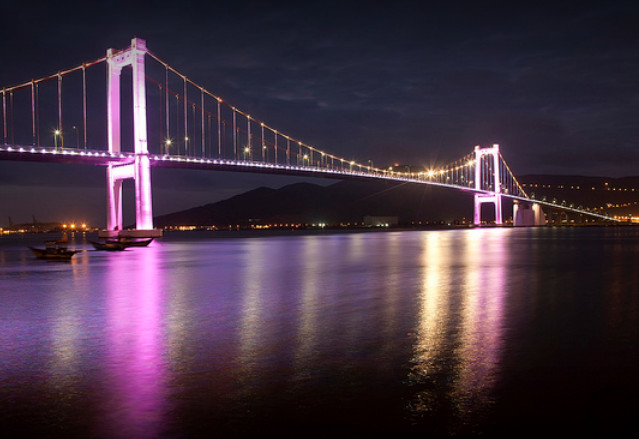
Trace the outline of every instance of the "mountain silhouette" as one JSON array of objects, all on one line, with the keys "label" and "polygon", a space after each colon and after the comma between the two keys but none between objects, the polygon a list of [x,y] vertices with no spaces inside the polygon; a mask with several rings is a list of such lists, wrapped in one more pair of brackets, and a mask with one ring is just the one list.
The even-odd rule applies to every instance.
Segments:
[{"label": "mountain silhouette", "polygon": [[[217,226],[284,223],[337,225],[341,223],[362,223],[364,216],[386,216],[397,217],[399,225],[409,225],[421,223],[469,221],[473,218],[473,195],[462,191],[420,184],[377,181],[341,181],[328,186],[321,186],[309,183],[295,183],[276,189],[261,187],[221,201],[153,218],[157,227],[186,225],[199,226]],[[525,191],[533,197],[569,206],[595,208],[610,215],[621,214],[639,215],[639,177],[616,178],[561,175],[528,175],[518,178]],[[512,202],[504,197],[502,204],[505,220],[512,216]],[[491,205],[483,205],[482,217],[489,221],[494,214]],[[547,215],[550,209],[544,208]]]},{"label": "mountain silhouette", "polygon": [[471,218],[473,208],[472,195],[454,190],[418,184],[401,184],[384,182],[343,181],[327,186],[321,186],[309,183],[295,183],[276,189],[261,187],[225,200],[165,215],[154,217],[154,224],[159,227],[182,225],[207,226],[244,225],[251,223],[321,223],[332,224],[361,222],[364,216],[396,216],[400,224],[408,224],[419,221],[452,221],[456,219]]}]

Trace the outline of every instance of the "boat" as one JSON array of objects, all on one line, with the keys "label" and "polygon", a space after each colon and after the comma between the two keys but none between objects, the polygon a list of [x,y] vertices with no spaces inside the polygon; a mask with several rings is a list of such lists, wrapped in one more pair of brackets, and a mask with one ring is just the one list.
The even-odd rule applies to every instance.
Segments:
[{"label": "boat", "polygon": [[80,250],[69,250],[65,247],[47,247],[43,249],[39,248],[29,247],[38,259],[57,260],[70,260],[74,254],[78,253]]},{"label": "boat", "polygon": [[127,247],[126,245],[117,241],[106,241],[102,242],[90,241],[96,250],[119,251],[125,250]]},{"label": "boat", "polygon": [[80,250],[68,250],[67,245],[69,241],[66,231],[62,236],[60,240],[45,241],[45,249],[39,248],[29,247],[34,254],[38,259],[57,260],[70,260],[74,254],[78,253]]},{"label": "boat", "polygon": [[69,241],[67,232],[63,232],[61,239],[57,240],[45,241],[45,246],[46,244],[47,248],[51,247],[58,248],[66,248],[67,245]]},{"label": "boat", "polygon": [[126,247],[131,247],[135,246],[137,247],[148,246],[153,239],[154,238],[136,238],[126,237],[122,237],[114,238],[110,238],[105,241],[109,243],[112,242],[122,244]]}]

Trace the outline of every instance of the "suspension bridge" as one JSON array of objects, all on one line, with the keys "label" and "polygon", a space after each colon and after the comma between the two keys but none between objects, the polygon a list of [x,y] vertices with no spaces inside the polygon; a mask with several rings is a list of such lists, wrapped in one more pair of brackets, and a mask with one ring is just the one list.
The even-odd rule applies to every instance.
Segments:
[{"label": "suspension bridge", "polygon": [[[0,148],[0,160],[13,160],[84,164],[105,166],[107,191],[107,228],[101,235],[159,236],[162,232],[153,228],[151,167],[166,167],[351,179],[367,179],[430,185],[474,193],[474,224],[481,224],[482,204],[494,206],[496,224],[503,224],[502,199],[513,199],[513,225],[518,226],[544,225],[544,207],[569,211],[601,220],[619,221],[601,213],[532,198],[524,190],[502,156],[498,145],[483,147],[477,146],[465,156],[435,169],[412,170],[374,167],[370,161],[363,162],[346,159],[283,133],[234,106],[190,79],[148,50],[143,39],[133,38],[130,46],[121,50],[108,49],[102,58],[16,85],[2,88],[2,128],[3,142]],[[128,179],[135,180],[136,229],[124,232],[122,221],[122,182]],[[121,89],[123,70],[131,67],[130,96]]]}]

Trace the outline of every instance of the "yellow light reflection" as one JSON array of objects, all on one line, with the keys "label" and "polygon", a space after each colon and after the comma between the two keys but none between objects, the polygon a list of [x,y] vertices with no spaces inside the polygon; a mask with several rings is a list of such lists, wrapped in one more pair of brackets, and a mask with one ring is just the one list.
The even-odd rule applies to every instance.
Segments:
[{"label": "yellow light reflection", "polygon": [[507,262],[505,240],[512,229],[476,229],[465,231],[465,253],[459,256],[464,258],[465,264],[463,301],[461,313],[462,317],[461,338],[458,351],[460,360],[458,377],[453,394],[460,416],[465,417],[478,412],[492,401],[491,392],[496,382],[500,365],[500,355],[503,343],[502,324],[505,293],[505,281]]},{"label": "yellow light reflection", "polygon": [[465,231],[430,232],[425,235],[422,262],[423,279],[418,324],[415,336],[413,366],[409,375],[409,382],[417,389],[410,403],[411,415],[417,419],[444,410],[459,420],[454,424],[463,428],[467,420],[476,419],[492,401],[492,392],[500,371],[500,359],[503,342],[503,311],[506,294],[505,280],[508,260],[506,241],[510,229],[473,229]]},{"label": "yellow light reflection", "polygon": [[[428,232],[423,242],[422,270],[423,276],[421,298],[419,305],[419,315],[414,352],[413,366],[409,378],[412,383],[419,384],[432,379],[437,375],[441,367],[439,360],[440,354],[445,348],[445,331],[448,319],[449,303],[452,284],[450,265],[450,234],[439,232]],[[429,411],[436,403],[437,391],[434,387],[432,390],[424,390],[417,393],[411,405],[413,409],[413,414],[419,417],[423,413]]]}]

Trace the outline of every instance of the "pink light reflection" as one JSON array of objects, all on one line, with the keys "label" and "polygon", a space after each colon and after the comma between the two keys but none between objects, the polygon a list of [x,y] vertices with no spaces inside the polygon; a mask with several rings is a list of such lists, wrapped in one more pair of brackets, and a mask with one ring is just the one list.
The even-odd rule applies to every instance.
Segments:
[{"label": "pink light reflection", "polygon": [[498,379],[500,367],[500,358],[504,342],[503,336],[504,301],[506,296],[505,277],[507,273],[508,251],[505,241],[512,229],[495,229],[467,230],[465,242],[466,246],[464,258],[468,268],[465,272],[462,318],[459,373],[453,393],[457,404],[457,408],[463,416],[473,413],[477,413],[492,402],[491,392]]},{"label": "pink light reflection", "polygon": [[158,248],[152,245],[148,248],[129,250],[124,253],[108,254],[107,266],[108,293],[107,352],[105,380],[109,385],[104,391],[108,396],[102,398],[105,402],[103,428],[115,437],[157,438],[166,424],[167,402],[167,374],[164,356],[166,349],[163,331],[163,317],[164,305],[162,273],[159,266]]}]

